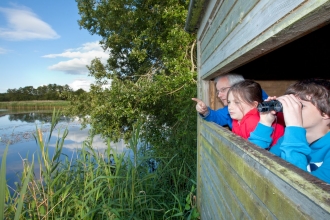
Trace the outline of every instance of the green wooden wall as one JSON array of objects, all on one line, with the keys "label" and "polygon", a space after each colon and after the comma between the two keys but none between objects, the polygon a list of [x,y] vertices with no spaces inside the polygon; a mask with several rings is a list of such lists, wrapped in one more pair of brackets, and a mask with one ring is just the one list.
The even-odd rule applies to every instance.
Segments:
[{"label": "green wooden wall", "polygon": [[[262,149],[235,135],[228,130],[215,124],[204,121],[199,116],[198,123],[198,142],[197,199],[198,209],[203,220],[234,219],[330,219],[330,186],[322,181]],[[186,25],[186,31],[197,33],[197,44],[198,98],[202,99],[208,106],[216,104],[213,85],[210,81],[217,76],[231,71],[296,40],[328,24],[330,20],[330,0],[191,0]],[[267,83],[271,85],[269,89],[278,89],[278,84],[272,82],[265,82],[262,86],[266,88]],[[287,76],[293,81],[296,73]]]},{"label": "green wooden wall", "polygon": [[201,214],[201,219],[303,219],[330,219],[330,186],[319,180],[315,177],[304,171],[286,162],[265,150],[258,147],[235,135],[230,131],[215,124],[200,121],[200,134],[198,137],[198,179],[197,183],[198,187],[197,195],[198,207]]},{"label": "green wooden wall", "polygon": [[199,25],[197,29],[197,37],[199,48],[199,72],[201,78],[209,80],[222,73],[228,72],[242,65],[268,53],[275,49],[288,43],[323,25],[327,24],[330,17],[329,12],[330,0],[264,0],[213,0],[204,5],[204,13],[200,15]]}]

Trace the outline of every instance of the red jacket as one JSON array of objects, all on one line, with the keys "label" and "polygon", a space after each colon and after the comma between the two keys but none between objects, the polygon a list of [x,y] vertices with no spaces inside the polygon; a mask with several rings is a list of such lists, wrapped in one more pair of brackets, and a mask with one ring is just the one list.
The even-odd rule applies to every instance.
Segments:
[{"label": "red jacket", "polygon": [[[257,125],[260,120],[260,116],[258,111],[255,107],[245,115],[243,117],[239,123],[237,120],[233,119],[232,126],[232,132],[240,136],[245,139],[249,138],[251,132],[254,131]],[[278,114],[277,112],[277,118],[274,122],[272,126],[274,129],[272,136],[273,141],[271,144],[272,147],[282,135],[283,137],[285,125],[284,120],[283,113],[279,112]]]}]

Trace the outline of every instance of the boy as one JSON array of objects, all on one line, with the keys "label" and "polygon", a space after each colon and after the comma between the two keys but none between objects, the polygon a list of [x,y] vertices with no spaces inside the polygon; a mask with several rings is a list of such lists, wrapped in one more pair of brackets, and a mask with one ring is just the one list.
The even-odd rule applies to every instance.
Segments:
[{"label": "boy", "polygon": [[[302,169],[309,172],[313,175],[326,182],[330,183],[330,103],[330,81],[323,79],[310,79],[300,81],[295,83],[288,88],[284,96],[276,99],[282,103],[284,118],[286,126],[284,135],[278,141],[269,151]],[[276,118],[275,110],[270,112],[260,113],[260,121],[255,129],[251,134],[249,140],[262,148],[268,148],[272,140],[271,136],[273,129],[270,125]],[[268,99],[274,99],[277,97],[271,97]]]}]

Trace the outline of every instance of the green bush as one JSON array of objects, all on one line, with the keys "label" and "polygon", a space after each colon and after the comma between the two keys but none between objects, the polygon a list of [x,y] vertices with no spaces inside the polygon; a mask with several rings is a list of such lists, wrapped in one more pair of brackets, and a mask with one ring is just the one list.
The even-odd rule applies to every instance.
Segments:
[{"label": "green bush", "polygon": [[147,161],[153,156],[151,151],[147,151],[147,144],[141,144],[139,137],[139,125],[135,128],[128,146],[133,152],[132,156],[118,153],[111,148],[109,139],[107,147],[104,151],[97,151],[93,146],[93,135],[84,141],[82,149],[77,150],[77,157],[71,158],[66,156],[64,160],[60,159],[61,153],[68,130],[64,130],[61,137],[57,139],[54,154],[51,158],[48,152],[50,138],[59,120],[59,112],[54,111],[50,133],[48,137],[44,137],[40,128],[36,128],[35,138],[41,152],[37,155],[41,167],[39,179],[34,172],[34,165],[29,163],[25,160],[21,179],[14,193],[10,195],[5,183],[6,155],[7,149],[3,156],[0,176],[1,180],[0,197],[0,219],[197,219],[199,215],[196,208],[195,177],[187,177],[184,173],[192,173],[196,168],[196,164],[188,164],[183,160],[180,167],[174,166],[175,157],[152,158],[157,161],[157,168],[151,173]]}]

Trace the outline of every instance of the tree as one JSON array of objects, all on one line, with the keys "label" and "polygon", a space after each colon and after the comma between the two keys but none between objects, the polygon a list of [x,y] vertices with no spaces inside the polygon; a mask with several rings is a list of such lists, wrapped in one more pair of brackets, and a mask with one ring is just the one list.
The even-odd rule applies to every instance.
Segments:
[{"label": "tree", "polygon": [[0,100],[1,102],[10,101],[10,99],[8,93],[0,93]]},{"label": "tree", "polygon": [[7,89],[7,93],[9,98],[9,101],[17,100],[14,98],[16,98],[17,94],[17,89]]},{"label": "tree", "polygon": [[86,93],[86,91],[81,88],[77,89],[79,90],[73,91],[73,93],[80,96],[81,95],[85,95]]},{"label": "tree", "polygon": [[[47,85],[40,86],[36,89],[35,90],[33,86],[27,86],[23,88],[21,87],[18,89],[8,89],[6,94],[5,92],[1,97],[0,100],[5,101],[17,101],[38,100],[67,100],[67,98],[71,93],[75,93],[68,85],[62,86],[55,84],[48,84],[50,85],[45,86]],[[79,91],[79,93],[82,93],[86,91],[84,91]]]},{"label": "tree", "polygon": [[[195,58],[194,35],[187,34],[183,29],[187,13],[188,1],[160,0],[115,0],[111,1],[77,0],[80,17],[79,23],[81,28],[85,28],[92,34],[100,35],[103,39],[100,43],[104,49],[109,51],[110,57],[106,65],[102,64],[99,59],[94,59],[88,68],[91,76],[95,77],[96,81],[91,87],[88,97],[71,96],[72,105],[69,110],[70,114],[89,115],[85,118],[97,132],[116,141],[120,138],[129,139],[133,126],[138,122],[143,123],[142,134],[143,139],[151,143],[160,155],[164,156],[179,153],[183,156],[187,152],[196,152],[196,112],[191,97],[196,97],[196,73],[194,63]],[[104,88],[104,84],[112,83],[110,88]]]},{"label": "tree", "polygon": [[58,86],[57,93],[58,93],[57,96],[58,94],[58,99],[65,100],[67,100],[68,95],[72,93],[75,93],[71,87],[69,85],[65,84],[64,86]]}]

